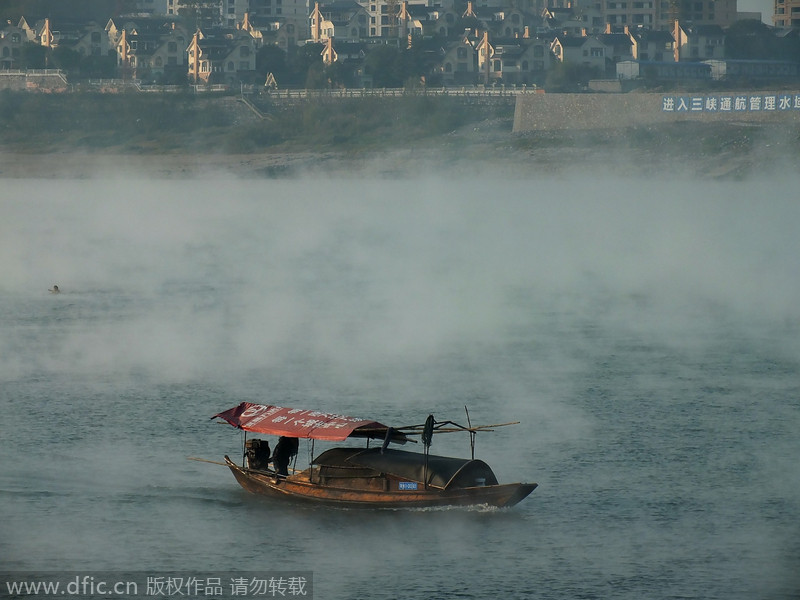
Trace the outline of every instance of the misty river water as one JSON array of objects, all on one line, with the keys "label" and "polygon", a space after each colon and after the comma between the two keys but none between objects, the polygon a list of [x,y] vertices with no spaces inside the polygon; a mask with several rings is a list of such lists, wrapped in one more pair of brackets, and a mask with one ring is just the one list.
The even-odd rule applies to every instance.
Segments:
[{"label": "misty river water", "polygon": [[[800,595],[800,254],[798,182],[537,181],[351,180],[226,181],[3,181],[0,227],[0,569],[8,577],[23,573],[168,573],[309,572],[317,599],[362,598],[608,598],[789,599]],[[476,456],[491,464],[501,482],[537,481],[540,488],[512,509],[348,510],[282,504],[247,494],[224,467],[186,460],[191,456],[215,460],[241,454],[241,434],[209,417],[242,401],[314,408],[403,425],[424,422],[427,415],[464,422],[466,405],[473,423],[521,422],[477,437]],[[437,436],[431,452],[468,457],[468,438]]]}]

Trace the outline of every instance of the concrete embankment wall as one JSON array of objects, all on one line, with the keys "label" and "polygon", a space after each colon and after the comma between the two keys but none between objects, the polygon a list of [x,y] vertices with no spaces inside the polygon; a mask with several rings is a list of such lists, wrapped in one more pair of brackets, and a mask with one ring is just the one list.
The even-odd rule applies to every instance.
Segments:
[{"label": "concrete embankment wall", "polygon": [[7,89],[19,91],[30,90],[49,92],[55,92],[64,91],[68,88],[64,75],[56,71],[33,72],[15,71],[0,71],[0,89]]},{"label": "concrete embankment wall", "polygon": [[762,92],[764,91],[733,93],[670,94],[638,93],[616,94],[528,94],[517,96],[513,132],[520,133],[535,131],[610,129],[681,121],[718,122],[746,122],[763,123],[767,122],[800,124],[800,91]]}]

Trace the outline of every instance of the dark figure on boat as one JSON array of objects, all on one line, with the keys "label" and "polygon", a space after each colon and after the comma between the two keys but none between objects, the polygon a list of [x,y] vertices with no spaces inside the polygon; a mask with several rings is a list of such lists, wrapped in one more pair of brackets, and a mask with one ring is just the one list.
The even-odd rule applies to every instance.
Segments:
[{"label": "dark figure on boat", "polygon": [[267,440],[255,439],[251,439],[246,441],[246,455],[249,467],[256,470],[268,470],[270,462],[270,448]]},{"label": "dark figure on boat", "polygon": [[292,458],[297,455],[299,445],[298,438],[281,436],[278,441],[273,454],[273,462],[277,473],[284,476],[288,476],[288,466]]}]

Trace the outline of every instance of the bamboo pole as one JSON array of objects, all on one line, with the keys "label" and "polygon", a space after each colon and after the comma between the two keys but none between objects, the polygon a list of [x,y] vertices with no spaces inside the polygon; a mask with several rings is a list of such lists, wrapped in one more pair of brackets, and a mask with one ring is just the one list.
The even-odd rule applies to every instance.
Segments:
[{"label": "bamboo pole", "polygon": [[191,460],[201,462],[218,465],[224,466],[228,466],[227,463],[196,457],[187,457],[188,460]]}]

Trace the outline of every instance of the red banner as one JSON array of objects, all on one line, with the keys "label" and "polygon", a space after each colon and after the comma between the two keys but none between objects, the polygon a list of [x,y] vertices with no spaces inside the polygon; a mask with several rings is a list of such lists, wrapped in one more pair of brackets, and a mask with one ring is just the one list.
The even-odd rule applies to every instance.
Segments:
[{"label": "red banner", "polygon": [[361,432],[361,436],[381,437],[385,434],[386,426],[374,421],[305,409],[297,409],[243,402],[237,406],[216,415],[211,418],[222,418],[233,426],[246,431],[271,435],[334,441],[343,441],[360,428],[380,431]]}]

